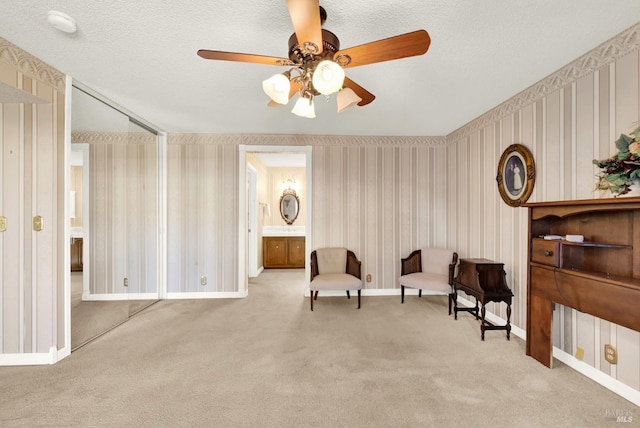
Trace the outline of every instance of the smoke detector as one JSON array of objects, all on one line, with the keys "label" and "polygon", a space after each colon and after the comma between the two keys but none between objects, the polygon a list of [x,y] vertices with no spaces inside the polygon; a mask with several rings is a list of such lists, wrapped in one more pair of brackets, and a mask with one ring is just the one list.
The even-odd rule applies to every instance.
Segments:
[{"label": "smoke detector", "polygon": [[48,12],[48,17],[47,17],[49,24],[58,30],[67,33],[76,33],[76,25],[75,20],[68,15],[64,13],[57,11],[52,10]]}]

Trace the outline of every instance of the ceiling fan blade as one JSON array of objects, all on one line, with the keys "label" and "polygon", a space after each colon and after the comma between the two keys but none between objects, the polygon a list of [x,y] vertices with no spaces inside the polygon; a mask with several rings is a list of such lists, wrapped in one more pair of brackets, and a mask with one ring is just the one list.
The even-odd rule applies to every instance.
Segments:
[{"label": "ceiling fan blade", "polygon": [[[297,93],[298,93],[302,86],[301,84],[294,81],[290,81],[291,86],[290,87],[289,100]],[[267,107],[278,107],[284,105],[271,100],[267,105],[269,106]]]},{"label": "ceiling fan blade", "polygon": [[372,102],[375,98],[375,96],[362,87],[357,84],[353,81],[347,77],[345,77],[343,85],[351,89],[362,99],[357,105],[362,106],[366,105]]},{"label": "ceiling fan blade", "polygon": [[319,0],[287,0],[287,4],[297,39],[300,47],[304,49],[304,43],[307,42],[313,43],[318,49],[317,55],[323,52],[323,48]]},{"label": "ceiling fan blade", "polygon": [[421,55],[427,52],[431,40],[429,34],[424,29],[380,40],[353,47],[338,51],[333,58],[340,63],[339,55],[347,55],[351,58],[351,62],[343,66],[345,68],[353,67],[414,56]]},{"label": "ceiling fan blade", "polygon": [[294,65],[292,61],[286,58],[275,57],[241,53],[218,51],[200,49],[197,53],[200,56],[205,59],[243,62],[250,63],[284,66]]}]

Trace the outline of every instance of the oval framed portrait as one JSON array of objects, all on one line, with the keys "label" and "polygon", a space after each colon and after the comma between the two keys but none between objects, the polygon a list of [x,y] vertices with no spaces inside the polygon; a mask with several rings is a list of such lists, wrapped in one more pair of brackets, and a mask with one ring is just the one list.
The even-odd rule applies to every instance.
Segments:
[{"label": "oval framed portrait", "polygon": [[532,193],[535,182],[535,166],[532,154],[525,145],[518,144],[513,144],[506,148],[499,161],[497,175],[496,179],[499,192],[504,202],[508,205],[516,208],[526,202]]}]

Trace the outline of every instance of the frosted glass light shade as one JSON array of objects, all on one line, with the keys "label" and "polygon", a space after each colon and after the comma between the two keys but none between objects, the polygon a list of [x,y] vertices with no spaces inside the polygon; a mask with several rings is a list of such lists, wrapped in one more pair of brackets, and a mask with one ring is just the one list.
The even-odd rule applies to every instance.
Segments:
[{"label": "frosted glass light shade", "polygon": [[344,88],[338,92],[337,97],[337,111],[341,112],[355,105],[362,100],[351,88]]},{"label": "frosted glass light shade", "polygon": [[290,89],[291,85],[289,79],[285,75],[281,74],[277,74],[266,80],[262,81],[262,87],[265,93],[275,102],[281,104],[288,104]]},{"label": "frosted glass light shade", "polygon": [[302,117],[312,118],[316,118],[313,100],[308,98],[300,97],[297,101],[293,109],[292,108],[292,113]]},{"label": "frosted glass light shade", "polygon": [[312,80],[313,86],[318,92],[324,95],[328,95],[336,92],[342,88],[345,76],[344,68],[332,61],[326,60],[320,62],[314,71]]}]

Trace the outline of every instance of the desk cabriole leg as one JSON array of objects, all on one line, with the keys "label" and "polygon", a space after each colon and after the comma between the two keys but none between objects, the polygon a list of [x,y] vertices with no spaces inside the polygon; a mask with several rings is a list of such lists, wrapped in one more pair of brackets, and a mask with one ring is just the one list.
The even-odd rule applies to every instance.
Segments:
[{"label": "desk cabriole leg", "polygon": [[511,309],[511,305],[509,302],[507,305],[507,321],[506,325],[507,335],[507,340],[510,340],[510,333],[511,327],[510,323]]}]

